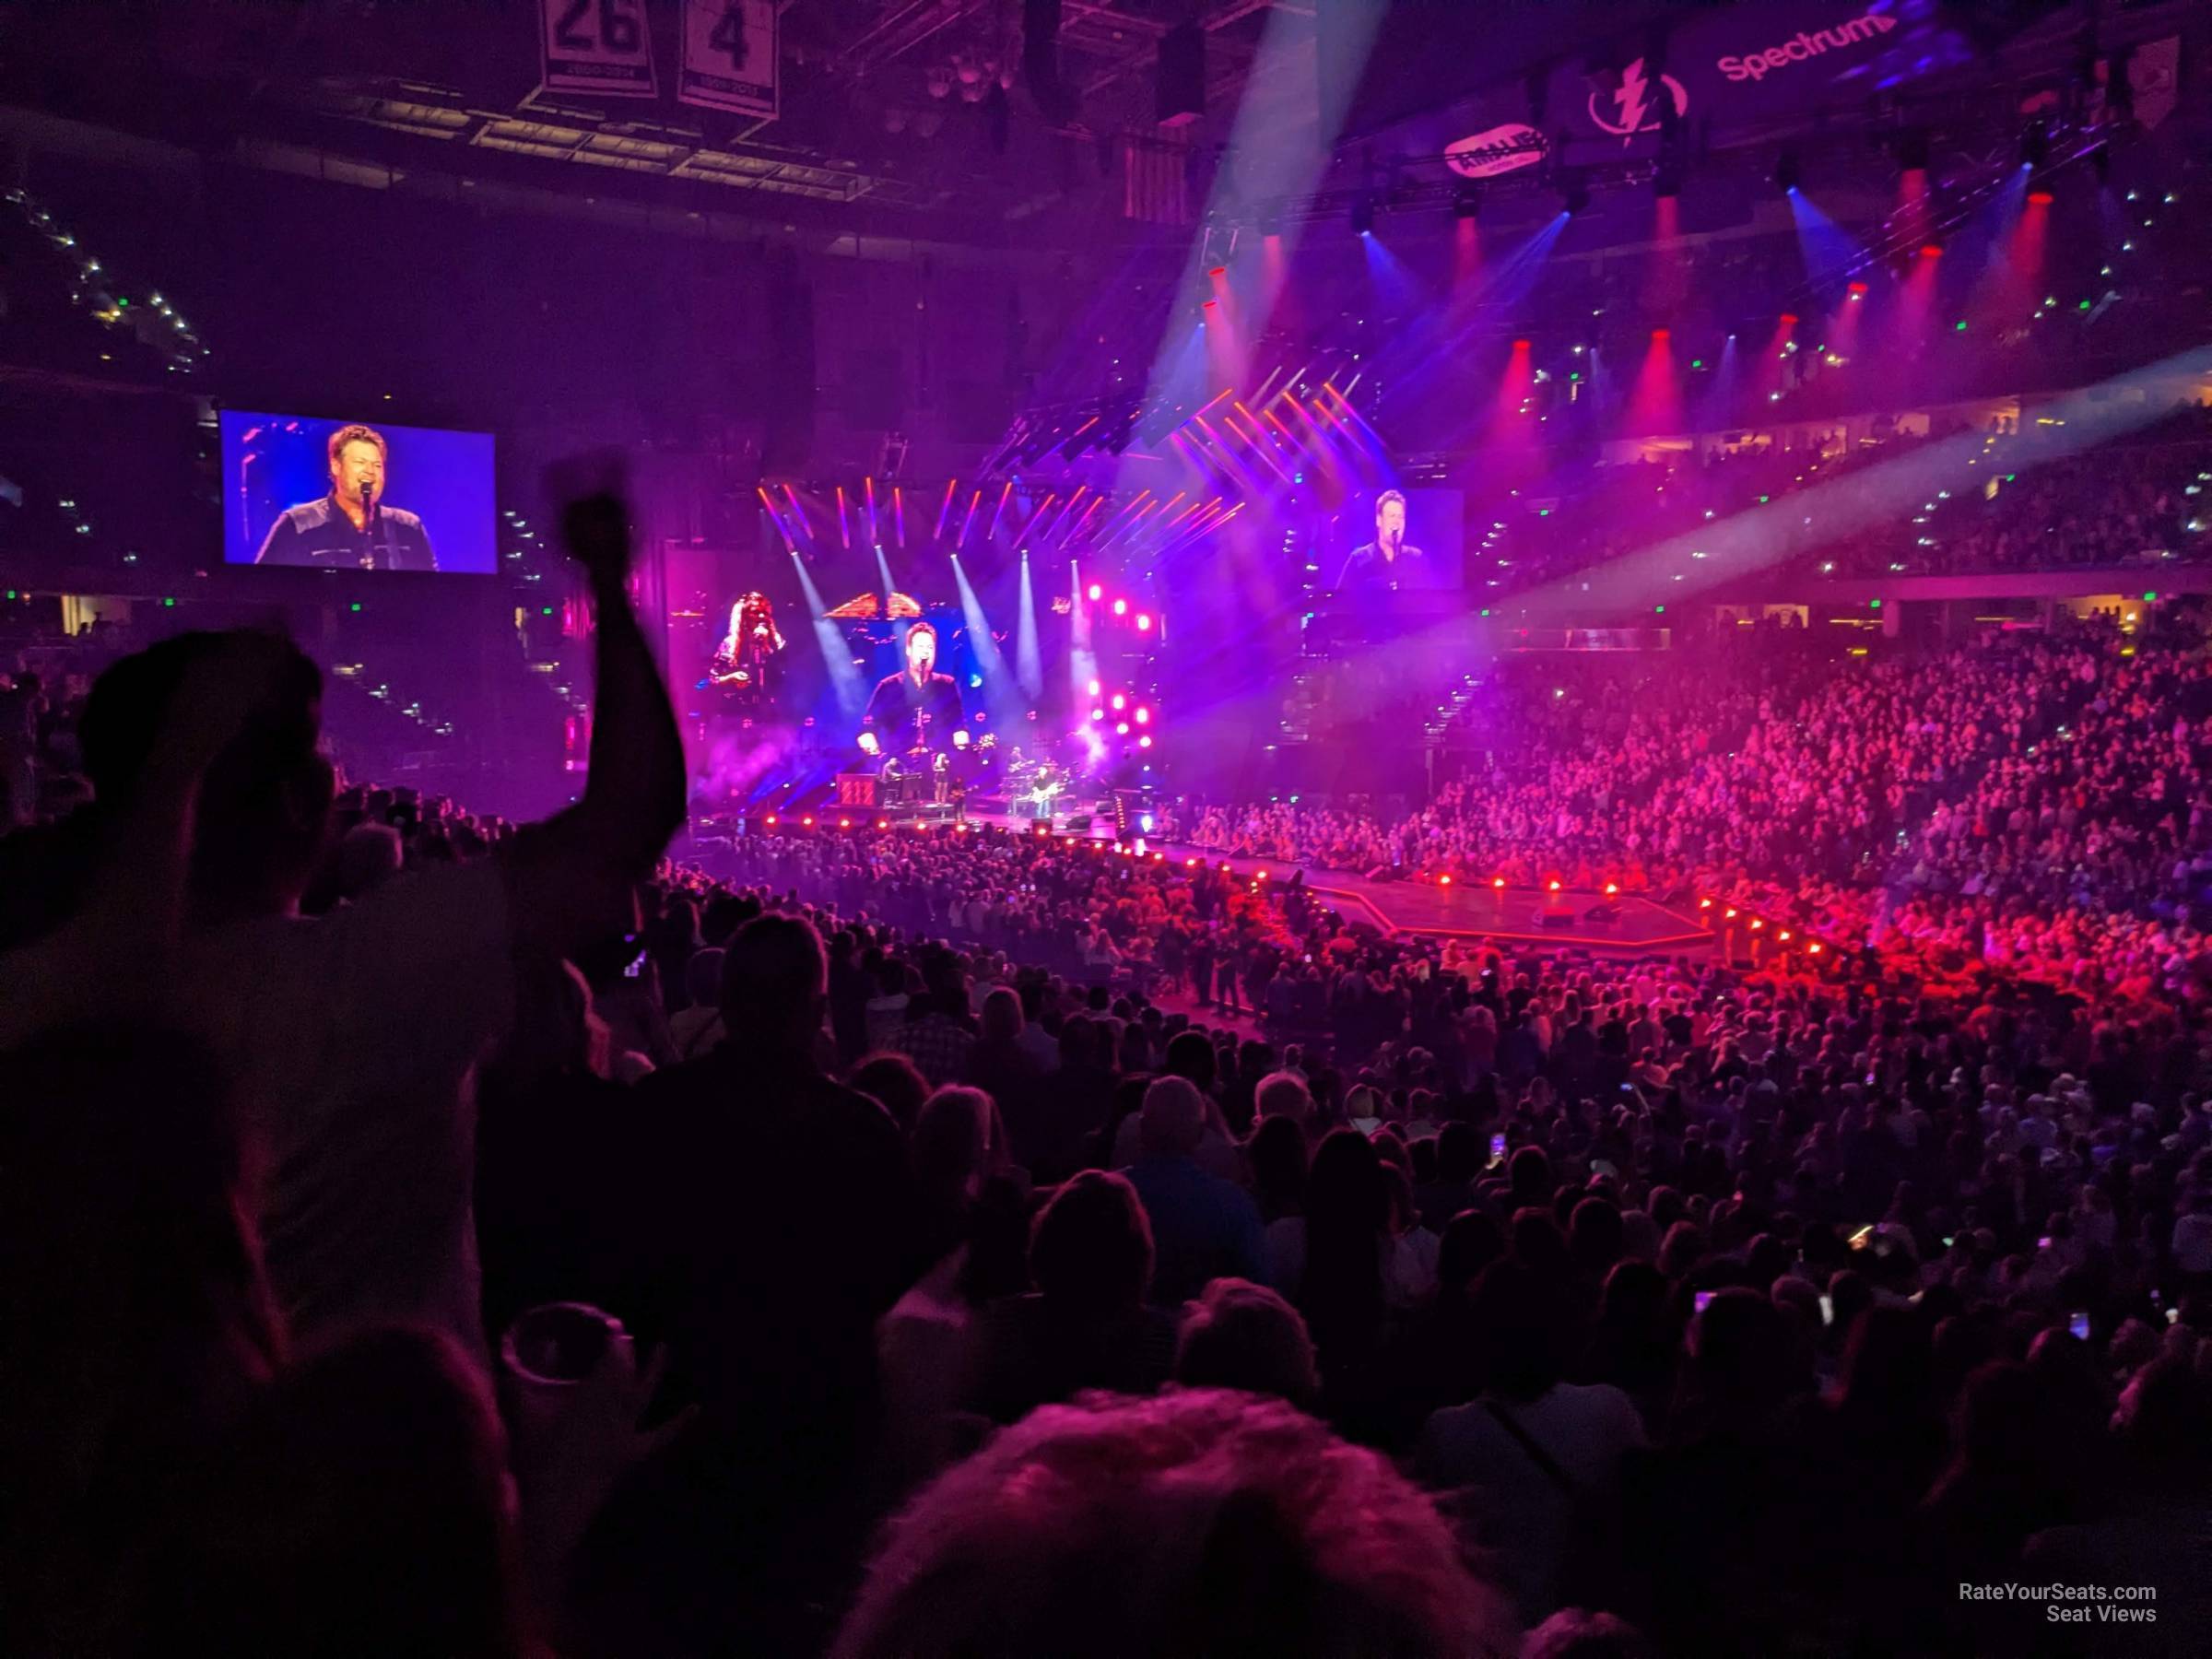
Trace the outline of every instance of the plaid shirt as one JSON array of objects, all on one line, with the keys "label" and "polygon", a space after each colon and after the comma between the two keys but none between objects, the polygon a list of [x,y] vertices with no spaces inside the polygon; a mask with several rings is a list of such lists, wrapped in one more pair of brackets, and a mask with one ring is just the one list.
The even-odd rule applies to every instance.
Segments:
[{"label": "plaid shirt", "polygon": [[975,1039],[961,1023],[942,1013],[932,1013],[902,1026],[893,1039],[891,1046],[912,1060],[934,1088],[965,1079]]}]

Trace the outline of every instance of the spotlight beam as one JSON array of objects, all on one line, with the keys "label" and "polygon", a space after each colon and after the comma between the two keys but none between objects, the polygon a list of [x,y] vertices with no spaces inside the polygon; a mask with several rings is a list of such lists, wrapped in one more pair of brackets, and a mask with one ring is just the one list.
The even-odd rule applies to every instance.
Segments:
[{"label": "spotlight beam", "polygon": [[[1605,566],[1607,590],[1622,604],[1677,599],[1700,589],[1752,574],[1877,525],[1900,522],[1943,488],[1958,492],[1986,481],[1970,464],[1985,455],[1983,435],[1970,431],[1843,478],[1829,481],[1615,559]],[[2055,423],[2041,444],[2036,465],[2083,452],[2159,418],[2212,371],[2212,347],[2200,347],[2060,399],[2043,410]],[[1531,606],[1571,596],[1568,584],[1529,595]],[[1706,559],[1691,563],[1692,550],[1705,551]]]},{"label": "spotlight beam", "polygon": [[782,486],[791,507],[793,514],[809,542],[813,541],[813,533],[810,522],[806,517],[803,504],[791,484],[787,483]]},{"label": "spotlight beam", "polygon": [[1077,535],[1081,535],[1086,524],[1105,504],[1106,498],[1100,494],[1084,510],[1083,513],[1062,530],[1058,543],[1062,549],[1069,548]]},{"label": "spotlight beam", "polygon": [[849,722],[858,721],[865,706],[865,696],[859,671],[853,660],[850,647],[834,620],[830,618],[804,559],[794,547],[790,555],[801,586],[841,714]]},{"label": "spotlight beam", "polygon": [[1030,557],[1024,552],[1019,563],[1019,613],[1018,623],[1016,674],[1019,684],[1027,698],[1034,701],[1041,693],[1043,682],[1035,596]]},{"label": "spotlight beam", "polygon": [[884,607],[882,615],[888,622],[892,614],[892,598],[895,592],[895,587],[883,547],[879,543],[875,546],[875,554],[882,587]]},{"label": "spotlight beam", "polygon": [[1004,701],[1007,682],[1006,665],[982,603],[956,553],[951,562],[971,649],[984,681],[983,691],[994,719],[1003,723],[1006,712]]}]

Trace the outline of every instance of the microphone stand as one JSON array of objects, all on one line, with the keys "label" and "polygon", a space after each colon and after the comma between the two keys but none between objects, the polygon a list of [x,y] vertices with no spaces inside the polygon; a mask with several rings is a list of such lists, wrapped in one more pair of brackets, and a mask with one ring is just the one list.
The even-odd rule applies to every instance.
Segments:
[{"label": "microphone stand", "polygon": [[376,536],[378,523],[376,500],[372,487],[363,484],[360,492],[363,512],[362,533],[364,540],[364,549],[361,561],[362,569],[378,569]]}]

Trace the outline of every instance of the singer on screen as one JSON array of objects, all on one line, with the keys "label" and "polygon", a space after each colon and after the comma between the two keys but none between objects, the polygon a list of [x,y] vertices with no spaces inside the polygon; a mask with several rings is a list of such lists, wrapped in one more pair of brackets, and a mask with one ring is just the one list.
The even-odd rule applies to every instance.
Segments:
[{"label": "singer on screen", "polygon": [[1395,488],[1383,490],[1375,500],[1375,538],[1355,549],[1347,559],[1335,586],[1339,593],[1355,594],[1429,587],[1434,585],[1425,552],[1406,542],[1406,497]]},{"label": "singer on screen", "polygon": [[881,680],[870,700],[858,742],[869,757],[926,751],[941,754],[951,748],[965,749],[970,742],[959,687],[950,676],[935,672],[937,636],[935,629],[924,619],[908,628],[904,640],[905,668]]},{"label": "singer on screen", "polygon": [[430,571],[437,569],[435,556],[419,515],[386,505],[383,497],[387,459],[385,438],[369,427],[357,424],[338,429],[327,443],[331,493],[318,500],[292,507],[277,517],[255,559],[257,564]]}]

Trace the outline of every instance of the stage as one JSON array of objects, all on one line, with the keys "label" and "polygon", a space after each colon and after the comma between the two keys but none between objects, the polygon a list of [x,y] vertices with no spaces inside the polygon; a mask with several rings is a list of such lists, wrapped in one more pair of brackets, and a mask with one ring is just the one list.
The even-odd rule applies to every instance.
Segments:
[{"label": "stage", "polygon": [[[1304,868],[1306,888],[1353,921],[1367,923],[1388,935],[1473,939],[1639,954],[1700,955],[1715,948],[1716,935],[1694,917],[1642,896],[1621,895],[1610,900],[1619,913],[1612,919],[1590,919],[1587,912],[1609,901],[1598,891],[1563,889],[1555,893],[1470,884],[1371,880],[1356,873]],[[1287,880],[1301,867],[1265,859],[1242,858],[1182,842],[1147,841],[1146,849],[1181,864],[1198,858],[1250,877]],[[1071,830],[1065,816],[1053,819],[1052,834],[1111,843],[1115,840],[1111,814],[1100,813],[1080,831]],[[970,813],[968,822],[1023,833],[1034,832],[1034,822],[1023,816]]]},{"label": "stage", "polygon": [[1387,932],[1638,953],[1697,954],[1713,947],[1714,935],[1693,919],[1643,897],[1622,896],[1611,901],[1619,913],[1610,918],[1590,918],[1586,913],[1607,901],[1600,893],[1562,889],[1558,894],[1473,885],[1441,886],[1418,881],[1377,882],[1345,872],[1307,872],[1308,890],[1331,898],[1348,916],[1363,911]]}]

